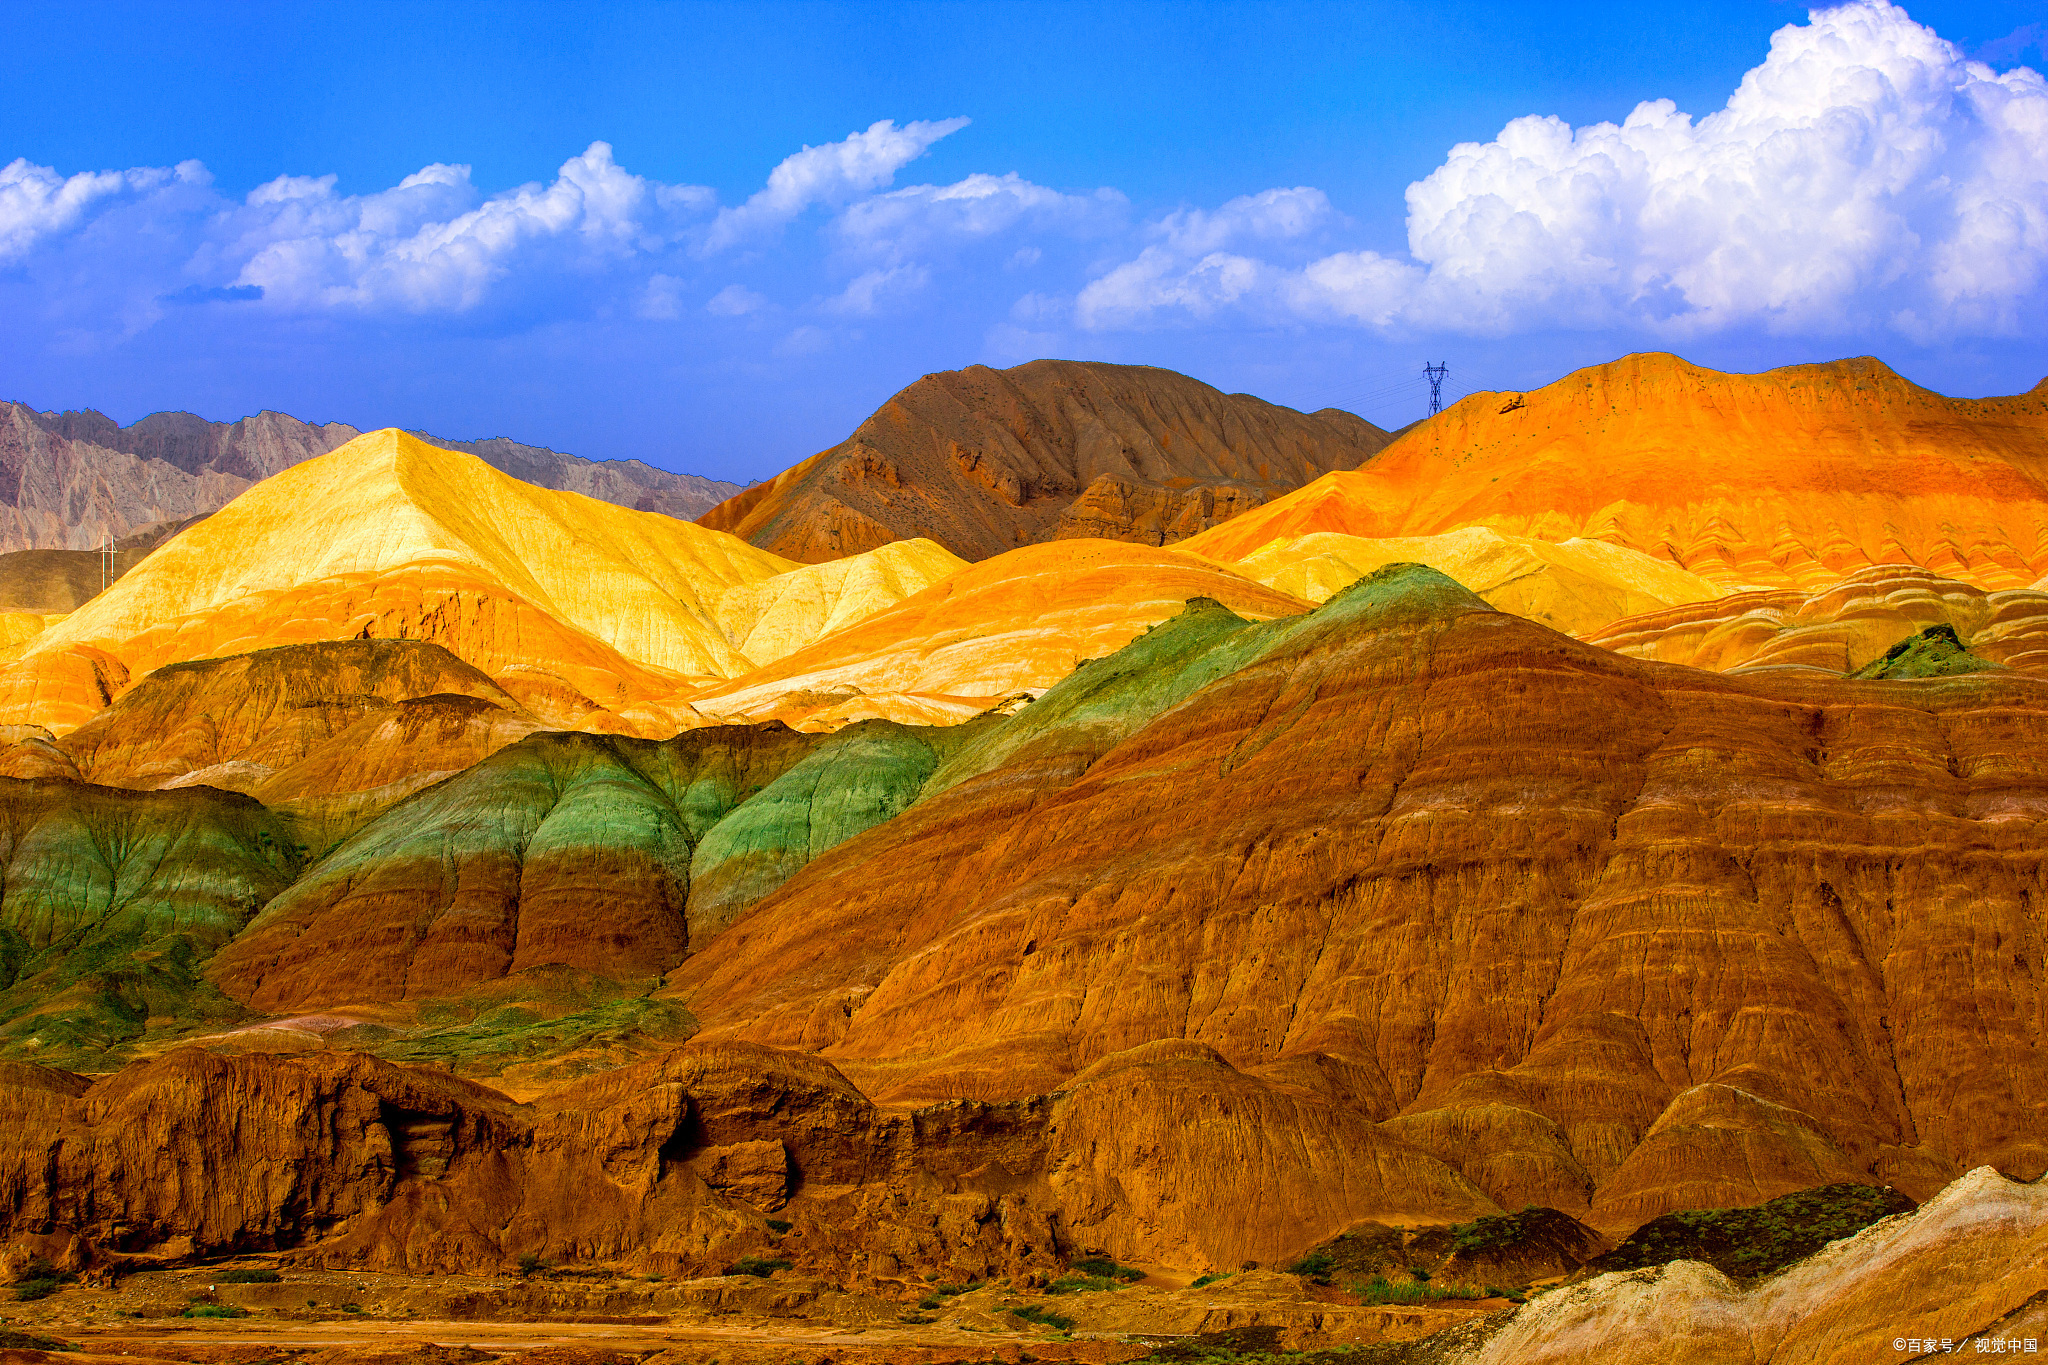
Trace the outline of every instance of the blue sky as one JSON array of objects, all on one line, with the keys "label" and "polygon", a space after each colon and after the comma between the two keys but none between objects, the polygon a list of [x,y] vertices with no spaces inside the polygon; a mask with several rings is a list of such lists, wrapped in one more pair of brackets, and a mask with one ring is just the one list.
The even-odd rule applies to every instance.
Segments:
[{"label": "blue sky", "polygon": [[0,394],[45,408],[94,406],[124,421],[170,406],[228,419],[269,406],[308,418],[522,440],[743,480],[764,476],[840,438],[898,387],[931,370],[1052,355],[1157,364],[1303,408],[1344,405],[1390,427],[1420,415],[1422,361],[1448,360],[1457,388],[1531,386],[1634,349],[1666,349],[1730,370],[1873,352],[1929,386],[1964,395],[2019,391],[2048,368],[2048,11],[2033,3],[1854,4],[1828,11],[1735,0],[1704,7],[1605,4],[47,5],[0,2],[16,61],[0,93]]}]

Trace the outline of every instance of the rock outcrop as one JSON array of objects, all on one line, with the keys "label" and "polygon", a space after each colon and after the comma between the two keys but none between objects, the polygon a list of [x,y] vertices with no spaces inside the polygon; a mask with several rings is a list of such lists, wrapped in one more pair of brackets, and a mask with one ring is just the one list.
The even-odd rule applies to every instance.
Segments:
[{"label": "rock outcrop", "polygon": [[1417,1358],[1466,1365],[1551,1365],[1595,1359],[1620,1365],[1717,1365],[1738,1360],[1764,1365],[1930,1358],[1952,1354],[2016,1354],[2025,1339],[2048,1337],[2048,1277],[2042,1253],[2048,1246],[2048,1187],[2016,1184],[1982,1167],[1953,1182],[1914,1213],[1891,1217],[1829,1246],[1783,1273],[1747,1287],[1696,1261],[1680,1261],[1654,1269],[1614,1273],[1547,1292],[1521,1308],[1482,1343],[1437,1353],[1421,1342]]},{"label": "rock outcrop", "polygon": [[699,519],[787,558],[816,563],[921,536],[968,560],[982,560],[1024,545],[1065,538],[1108,539],[1158,546],[1180,541],[1330,471],[1353,469],[1388,443],[1388,433],[1336,409],[1307,415],[1244,395],[1226,395],[1184,375],[1149,367],[1043,360],[999,371],[980,366],[928,375],[895,395],[845,441],[728,500]]},{"label": "rock outcrop", "polygon": [[[81,551],[206,516],[263,479],[355,440],[362,432],[343,423],[310,424],[270,411],[232,423],[213,423],[186,412],[161,412],[124,427],[95,411],[38,412],[20,403],[0,403],[0,552],[32,549]],[[638,461],[596,462],[502,439],[460,443],[413,432],[427,444],[472,453],[503,472],[540,487],[577,492],[626,507],[690,520],[739,490],[735,484],[657,470]]]},{"label": "rock outcrop", "polygon": [[1913,564],[1989,591],[2026,587],[2048,572],[2048,390],[1981,400],[1950,399],[1908,382],[1872,358],[1788,367],[1755,375],[1721,374],[1662,354],[1644,354],[1589,368],[1527,394],[1476,393],[1414,428],[1356,472],[1336,472],[1190,540],[1182,548],[1233,563],[1274,541],[1325,531],[1372,538],[1430,536],[1474,526],[1553,542],[1579,538],[1611,542],[1679,566],[1728,590],[1746,587],[1818,590],[1872,564]]}]

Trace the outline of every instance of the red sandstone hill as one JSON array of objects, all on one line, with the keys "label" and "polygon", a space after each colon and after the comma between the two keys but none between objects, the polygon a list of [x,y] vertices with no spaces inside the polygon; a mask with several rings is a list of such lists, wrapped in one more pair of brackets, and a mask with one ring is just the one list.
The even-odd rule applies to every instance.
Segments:
[{"label": "red sandstone hill", "polygon": [[814,563],[872,549],[889,541],[923,536],[972,561],[1052,538],[1091,537],[1163,545],[1179,541],[1333,470],[1352,470],[1392,439],[1377,427],[1339,409],[1305,414],[1241,394],[1227,395],[1182,374],[1150,367],[1042,359],[1002,371],[980,366],[928,375],[893,396],[845,441],[707,511],[698,521],[788,558]]},{"label": "red sandstone hill", "polygon": [[1722,587],[1825,587],[1873,564],[1915,564],[1988,590],[2025,588],[2048,572],[2048,386],[2009,398],[1955,399],[1921,388],[1871,358],[1786,367],[1754,375],[1718,373],[1665,354],[1640,354],[1581,370],[1537,391],[1475,394],[1409,431],[1361,470],[1331,474],[1196,538],[1182,548],[1231,563],[1273,542],[1325,531],[1370,538],[1428,536],[1477,525],[1512,536],[1606,541],[1672,562]]}]

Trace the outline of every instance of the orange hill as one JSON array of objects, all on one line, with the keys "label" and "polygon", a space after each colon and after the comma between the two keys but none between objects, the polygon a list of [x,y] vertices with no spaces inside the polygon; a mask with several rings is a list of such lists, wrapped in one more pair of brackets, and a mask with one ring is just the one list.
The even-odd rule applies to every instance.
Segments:
[{"label": "orange hill", "polygon": [[1308,415],[1243,394],[1227,395],[1182,374],[1150,367],[1042,360],[999,371],[980,366],[928,375],[892,397],[846,440],[700,516],[700,525],[730,532],[778,555],[807,562],[830,560],[902,539],[925,537],[972,561],[1049,539],[1096,538],[1160,545],[1178,541],[1332,470],[1355,468],[1388,442],[1387,432],[1335,408]]},{"label": "orange hill", "polygon": [[2048,385],[2016,397],[1964,400],[1933,394],[1869,357],[1744,375],[1714,372],[1665,354],[1642,354],[1579,371],[1539,391],[1473,394],[1430,422],[1413,429],[1359,471],[1334,473],[1183,543],[1181,548],[1223,561],[1239,560],[1277,539],[1324,531],[1369,537],[1432,535],[1470,526],[1555,541],[1581,537],[1619,544],[1670,561],[1722,587],[1823,587],[1875,563],[1913,563],[1989,590],[2025,587],[2048,572]]}]

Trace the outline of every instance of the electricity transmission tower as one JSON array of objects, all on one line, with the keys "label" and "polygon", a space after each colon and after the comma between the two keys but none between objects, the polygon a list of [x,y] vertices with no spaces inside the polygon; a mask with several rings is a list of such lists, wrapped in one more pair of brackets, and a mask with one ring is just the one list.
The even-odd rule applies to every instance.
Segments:
[{"label": "electricity transmission tower", "polygon": [[105,543],[98,552],[101,570],[101,591],[105,591],[114,582],[115,544],[110,532]]},{"label": "electricity transmission tower", "polygon": [[1447,363],[1430,364],[1425,362],[1424,373],[1428,380],[1431,389],[1430,416],[1433,417],[1441,411],[1441,386],[1448,372]]}]

